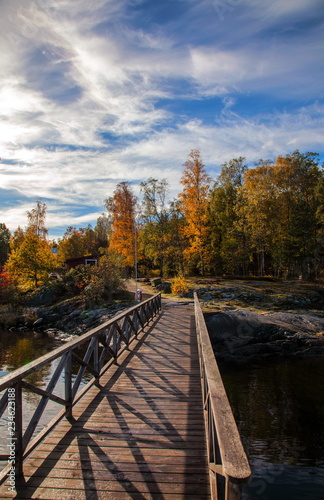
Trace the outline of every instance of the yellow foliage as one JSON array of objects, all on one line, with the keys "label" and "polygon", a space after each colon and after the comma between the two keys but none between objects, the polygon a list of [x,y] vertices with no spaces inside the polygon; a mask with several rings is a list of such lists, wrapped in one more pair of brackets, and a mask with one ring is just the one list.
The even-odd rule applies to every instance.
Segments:
[{"label": "yellow foliage", "polygon": [[177,277],[174,278],[171,288],[172,293],[181,297],[184,293],[188,291],[189,289],[188,283],[187,283],[185,278],[181,272]]}]

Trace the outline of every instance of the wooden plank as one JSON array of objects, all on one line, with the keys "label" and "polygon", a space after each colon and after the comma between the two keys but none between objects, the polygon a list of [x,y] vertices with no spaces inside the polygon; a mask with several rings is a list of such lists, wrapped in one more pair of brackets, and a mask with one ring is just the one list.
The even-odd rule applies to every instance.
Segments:
[{"label": "wooden plank", "polygon": [[[52,500],[58,498],[61,500],[137,500],[179,500],[179,498],[185,498],[187,500],[206,500],[210,498],[210,494],[205,494],[201,492],[197,493],[186,493],[184,497],[180,496],[176,493],[153,493],[146,491],[144,497],[142,492],[113,491],[102,491],[87,489],[83,491],[77,491],[73,489],[65,489],[60,490],[60,497],[57,496],[57,490],[49,488],[38,488],[36,493],[33,488],[24,488],[22,494],[14,498],[17,500],[28,500],[32,499],[43,500]],[[2,498],[12,498],[7,494]]]},{"label": "wooden plank", "polygon": [[119,462],[113,462],[108,459],[106,461],[102,460],[96,460],[96,455],[92,455],[88,460],[72,460],[68,459],[64,460],[44,459],[40,458],[30,459],[29,466],[25,466],[26,473],[42,466],[42,470],[44,470],[46,474],[50,474],[48,471],[61,469],[65,470],[70,469],[89,470],[89,468],[97,470],[107,470],[108,467],[110,471],[118,470],[121,468],[126,471],[141,472],[146,472],[167,473],[180,474],[196,472],[201,473],[206,473],[206,468],[204,464],[197,464],[197,459],[193,459],[190,464],[185,458],[178,457],[173,462],[175,463],[151,463],[131,461]]},{"label": "wooden plank", "polygon": [[[197,352],[196,337],[192,332],[192,312],[180,307],[165,312],[150,334],[143,332],[139,335],[135,348],[130,352],[125,351],[119,359],[118,366],[113,366],[100,379],[100,388],[92,387],[75,406],[73,410],[74,422],[62,421],[24,463],[25,481],[24,489],[18,490],[17,500],[29,498],[83,500],[115,499],[194,500],[206,500],[210,497],[200,380],[199,360]],[[3,486],[0,490],[0,498],[9,498],[3,494]]]},{"label": "wooden plank", "polygon": [[85,490],[85,482],[87,482],[87,488],[96,491],[102,491],[111,492],[118,491],[139,492],[144,493],[148,492],[155,493],[170,493],[184,495],[186,489],[190,488],[191,493],[199,493],[202,491],[208,492],[207,484],[202,482],[192,482],[192,475],[189,475],[191,479],[190,483],[186,484],[179,482],[161,482],[157,483],[151,475],[151,481],[144,480],[134,481],[130,481],[126,478],[115,480],[96,480],[93,476],[86,481],[86,478],[77,479],[72,477],[66,478],[55,478],[49,477],[45,478],[31,477],[26,476],[26,487],[49,488],[56,490],[56,496],[53,496],[53,499],[60,498],[60,493],[62,489]]}]

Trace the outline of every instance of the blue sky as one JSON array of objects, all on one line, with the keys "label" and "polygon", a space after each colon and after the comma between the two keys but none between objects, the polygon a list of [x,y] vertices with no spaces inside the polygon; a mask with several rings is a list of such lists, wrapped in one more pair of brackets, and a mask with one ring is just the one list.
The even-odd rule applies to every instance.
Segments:
[{"label": "blue sky", "polygon": [[169,180],[171,199],[181,191],[180,179],[186,158],[191,149],[200,149],[208,172],[215,179],[222,163],[238,156],[245,156],[249,165],[260,158],[269,159],[296,150],[317,152],[324,160],[324,56],[324,0],[113,0],[0,0],[1,65],[0,74],[0,219],[11,231],[26,226],[26,211],[34,207],[38,198],[47,203],[47,225],[51,238],[62,236],[67,226],[83,227],[94,222],[104,210],[104,200],[112,194],[118,182],[129,181],[138,196],[140,182],[151,177]]}]

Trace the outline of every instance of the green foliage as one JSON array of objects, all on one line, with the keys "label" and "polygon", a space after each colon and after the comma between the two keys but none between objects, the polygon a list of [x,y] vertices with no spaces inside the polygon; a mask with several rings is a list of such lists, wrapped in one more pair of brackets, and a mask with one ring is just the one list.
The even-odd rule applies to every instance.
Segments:
[{"label": "green foliage", "polygon": [[63,273],[62,278],[62,283],[64,291],[64,295],[71,297],[81,294],[89,283],[91,279],[91,266],[78,266],[69,270],[65,273]]},{"label": "green foliage", "polygon": [[93,266],[89,268],[90,274],[90,279],[83,291],[83,295],[85,298],[88,305],[99,304],[106,302],[110,302],[115,294],[119,291],[124,289],[123,273],[124,269],[123,264],[123,259],[116,253],[112,251],[108,252],[100,258],[98,266]]},{"label": "green foliage", "polygon": [[169,216],[166,205],[166,198],[168,187],[168,182],[164,179],[159,181],[150,177],[147,182],[141,182],[141,190],[143,194],[142,211],[142,220],[143,224],[140,241],[140,246],[141,254],[151,259],[154,264],[159,267],[159,274],[163,276],[167,266],[167,252],[169,237],[168,232]]},{"label": "green foliage", "polygon": [[7,260],[10,249],[10,232],[4,223],[0,223],[0,266],[3,266]]}]

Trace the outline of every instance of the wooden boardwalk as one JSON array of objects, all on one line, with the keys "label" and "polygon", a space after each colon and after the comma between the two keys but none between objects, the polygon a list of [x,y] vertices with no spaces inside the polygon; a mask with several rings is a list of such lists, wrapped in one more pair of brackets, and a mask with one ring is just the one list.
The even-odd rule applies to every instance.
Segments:
[{"label": "wooden boardwalk", "polygon": [[0,489],[0,498],[92,500],[148,499],[163,500],[189,499],[196,500],[210,498],[198,354],[193,309],[186,305],[172,306],[167,304],[160,318],[140,335],[134,346],[118,358],[118,365],[110,368],[100,380],[101,388],[93,387],[73,409],[74,422],[62,421],[24,463],[25,484],[20,486],[16,496],[8,492],[5,484]]}]

